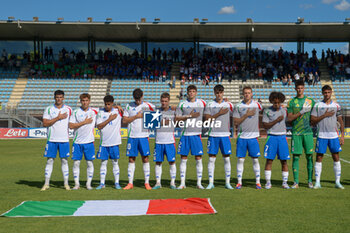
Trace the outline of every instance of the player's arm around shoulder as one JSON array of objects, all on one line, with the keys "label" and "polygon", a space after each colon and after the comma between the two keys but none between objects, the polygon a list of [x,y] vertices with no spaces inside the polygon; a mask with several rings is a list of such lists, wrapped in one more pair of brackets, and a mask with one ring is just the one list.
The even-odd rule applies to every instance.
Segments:
[{"label": "player's arm around shoulder", "polygon": [[204,110],[203,114],[204,118],[205,121],[211,118],[212,118],[211,108],[213,107],[212,104],[213,106],[213,101],[209,101],[204,109]]}]

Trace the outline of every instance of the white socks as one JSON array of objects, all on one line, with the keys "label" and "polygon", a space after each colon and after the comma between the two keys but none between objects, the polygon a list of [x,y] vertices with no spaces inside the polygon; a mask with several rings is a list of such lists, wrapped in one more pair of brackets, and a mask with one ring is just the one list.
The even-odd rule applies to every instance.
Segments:
[{"label": "white socks", "polygon": [[87,181],[86,185],[87,187],[91,187],[91,184],[93,176],[94,170],[93,162],[94,161],[90,160],[85,162],[87,162]]},{"label": "white socks", "polygon": [[322,162],[315,162],[315,168],[314,166],[315,171],[315,175],[316,183],[320,183],[321,174],[322,170]]},{"label": "white socks", "polygon": [[179,185],[184,186],[185,186],[186,173],[186,169],[187,159],[181,159],[180,166],[180,174],[181,184]]},{"label": "white socks", "polygon": [[50,179],[52,173],[54,160],[53,158],[48,158],[47,161],[45,169],[45,185],[49,185]]},{"label": "white socks", "polygon": [[286,185],[288,180],[289,172],[287,171],[282,171],[282,185]]},{"label": "white socks", "polygon": [[156,185],[161,185],[161,181],[162,169],[162,164],[158,165],[157,163],[155,166]]},{"label": "white socks", "polygon": [[107,172],[107,166],[108,160],[103,160],[101,161],[100,174],[100,184],[104,184],[103,185],[105,184],[105,179]]},{"label": "white socks", "polygon": [[147,163],[143,163],[143,168],[145,180],[145,184],[149,183],[150,171],[150,165],[148,161]]},{"label": "white socks", "polygon": [[340,182],[341,172],[341,165],[339,160],[338,162],[334,162],[333,165],[334,172],[335,176],[335,182],[338,183]]},{"label": "white socks", "polygon": [[114,178],[115,180],[115,184],[117,184],[118,183],[119,185],[119,177],[120,171],[118,161],[118,159],[112,159],[113,171]]},{"label": "white socks", "polygon": [[170,174],[171,180],[170,185],[171,185],[175,186],[176,172],[176,164],[171,164],[173,165],[169,165],[170,169]]},{"label": "white socks", "polygon": [[265,174],[266,184],[271,184],[271,170],[265,170]]},{"label": "white socks", "polygon": [[254,158],[252,159],[253,161],[253,169],[255,174],[256,180],[256,184],[260,184],[260,166],[258,158]]},{"label": "white socks", "polygon": [[225,183],[228,184],[230,183],[231,171],[231,167],[230,158],[228,155],[227,157],[223,157],[224,162],[225,178]]},{"label": "white socks", "polygon": [[242,158],[238,158],[237,163],[237,180],[238,184],[242,184],[242,177],[244,169],[244,160],[246,159]]},{"label": "white socks", "polygon": [[79,181],[80,171],[80,160],[74,160],[73,165],[73,174],[75,185],[75,186],[79,186],[80,185]]},{"label": "white socks", "polygon": [[214,179],[215,163],[216,157],[209,157],[208,168],[209,183],[212,184],[214,183]]},{"label": "white socks", "polygon": [[201,182],[202,178],[203,168],[202,159],[198,159],[200,160],[196,160],[196,164],[197,176],[197,185],[200,186],[201,186]]},{"label": "white socks", "polygon": [[135,169],[135,163],[130,163],[129,161],[128,168],[128,175],[129,183],[132,184],[133,184],[133,181]]},{"label": "white socks", "polygon": [[[289,172],[287,171],[282,171],[282,185],[286,185],[288,180]],[[266,184],[271,184],[271,174],[272,174],[271,170],[265,170],[265,174]]]},{"label": "white socks", "polygon": [[74,160],[73,165],[73,174],[75,186],[79,186],[79,182],[80,168],[80,160]]},{"label": "white socks", "polygon": [[61,168],[63,176],[64,181],[64,185],[68,185],[69,172],[68,163],[68,162],[66,158],[61,158]]}]

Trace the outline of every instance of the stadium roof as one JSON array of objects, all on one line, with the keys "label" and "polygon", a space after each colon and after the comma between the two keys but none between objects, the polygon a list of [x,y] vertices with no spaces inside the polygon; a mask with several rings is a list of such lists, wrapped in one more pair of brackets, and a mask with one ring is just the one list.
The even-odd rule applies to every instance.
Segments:
[{"label": "stadium roof", "polygon": [[0,40],[32,40],[36,39],[46,41],[86,41],[91,38],[97,41],[122,42],[138,42],[143,40],[153,42],[191,42],[195,40],[201,42],[242,42],[246,41],[259,42],[294,42],[298,41],[313,42],[346,42],[350,41],[350,26],[347,22],[341,23],[252,23],[217,23],[211,22],[173,23],[153,22],[139,23],[135,22],[131,23],[103,22],[47,22],[19,21],[16,20],[12,21],[0,21]]}]

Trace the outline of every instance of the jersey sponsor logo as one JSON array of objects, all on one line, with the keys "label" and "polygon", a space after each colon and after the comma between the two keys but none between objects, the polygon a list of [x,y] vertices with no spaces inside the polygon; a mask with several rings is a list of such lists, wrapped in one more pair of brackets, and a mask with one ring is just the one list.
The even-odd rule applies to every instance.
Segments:
[{"label": "jersey sponsor logo", "polygon": [[143,117],[143,128],[146,129],[160,129],[161,127],[161,122],[160,118],[162,114],[159,110],[156,111],[144,112]]},{"label": "jersey sponsor logo", "polygon": [[0,138],[24,138],[28,137],[28,129],[24,129],[10,128],[4,128],[0,129]]}]

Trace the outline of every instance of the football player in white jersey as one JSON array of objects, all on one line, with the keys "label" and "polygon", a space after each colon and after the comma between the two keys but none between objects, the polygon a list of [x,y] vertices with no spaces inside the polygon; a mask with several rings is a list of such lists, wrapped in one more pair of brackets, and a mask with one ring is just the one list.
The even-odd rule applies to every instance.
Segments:
[{"label": "football player in white jersey", "polygon": [[260,137],[259,126],[259,112],[262,111],[262,106],[257,102],[252,99],[253,93],[251,87],[247,86],[243,88],[243,101],[235,106],[233,114],[234,123],[238,129],[238,135],[236,151],[236,155],[238,159],[237,164],[237,176],[238,182],[235,189],[242,189],[242,178],[244,167],[244,161],[248,150],[248,155],[252,158],[253,162],[253,169],[255,174],[256,182],[256,189],[261,189],[260,178],[260,167],[258,159],[260,156],[260,150],[258,140],[259,135]]},{"label": "football player in white jersey", "polygon": [[164,155],[166,156],[169,163],[170,171],[170,178],[171,176],[170,187],[172,189],[176,189],[175,183],[176,175],[176,168],[175,159],[176,153],[174,131],[175,127],[174,126],[175,114],[175,110],[169,106],[170,98],[169,93],[163,93],[160,98],[161,104],[161,109],[160,107],[161,115],[161,128],[156,130],[155,140],[154,157],[154,161],[156,162],[155,171],[156,180],[156,184],[152,189],[157,189],[161,188],[162,163],[164,160]]},{"label": "football player in white jersey", "polygon": [[145,179],[145,188],[150,191],[152,188],[149,183],[150,170],[150,166],[148,156],[150,155],[149,140],[148,141],[149,134],[148,130],[143,128],[143,119],[142,121],[144,111],[154,111],[155,107],[154,105],[150,103],[143,100],[143,91],[138,88],[133,91],[133,97],[135,101],[128,104],[125,109],[122,121],[128,124],[128,135],[127,150],[126,154],[129,158],[128,173],[129,184],[123,189],[127,190],[133,188],[133,181],[135,169],[135,162],[139,152],[140,152],[142,158],[144,175]]},{"label": "football player in white jersey", "polygon": [[94,170],[93,161],[95,158],[94,135],[94,130],[96,121],[96,117],[98,110],[90,107],[91,95],[86,93],[80,94],[80,99],[81,107],[74,110],[69,122],[69,128],[74,130],[74,134],[72,150],[73,168],[73,173],[75,185],[72,190],[78,190],[80,187],[79,179],[80,173],[80,162],[84,156],[87,163],[87,178],[86,187],[88,190],[92,190],[91,184],[93,176]]},{"label": "football player in white jersey", "polygon": [[290,160],[289,149],[287,140],[286,136],[287,132],[286,129],[287,109],[282,107],[282,103],[285,101],[285,97],[283,93],[279,92],[270,92],[269,100],[272,106],[264,110],[262,122],[264,127],[267,131],[267,135],[268,135],[264,150],[264,157],[266,158],[265,173],[266,184],[264,188],[269,189],[272,187],[271,182],[271,170],[273,161],[277,154],[277,156],[281,163],[282,169],[282,188],[289,189],[289,187],[287,183],[289,174],[287,160]]},{"label": "football player in white jersey", "polygon": [[47,128],[47,142],[44,155],[47,159],[45,170],[45,183],[40,191],[44,191],[49,189],[49,185],[50,179],[52,173],[54,160],[56,157],[58,150],[61,161],[61,167],[63,175],[64,181],[64,186],[66,190],[70,190],[69,183],[68,185],[69,171],[67,158],[70,156],[69,149],[69,133],[68,128],[69,118],[72,112],[71,108],[63,103],[64,99],[64,92],[61,90],[55,90],[54,95],[55,103],[46,108],[43,117],[43,126]]},{"label": "football player in white jersey", "polygon": [[202,159],[203,151],[203,147],[201,139],[202,127],[197,127],[197,121],[203,121],[203,113],[206,103],[204,100],[198,99],[196,98],[197,92],[197,87],[194,85],[189,85],[187,88],[187,99],[180,102],[176,110],[176,114],[175,121],[179,121],[179,126],[183,125],[182,134],[178,146],[178,152],[181,156],[180,171],[180,177],[181,181],[180,185],[177,189],[182,189],[186,188],[185,182],[186,176],[186,171],[187,157],[190,151],[193,156],[195,156],[196,163],[197,177],[197,188],[204,189],[201,183],[203,170]]},{"label": "football player in white jersey", "polygon": [[[315,150],[317,154],[316,158],[315,169],[315,174],[316,182],[314,186],[315,190],[321,188],[320,180],[322,169],[322,163],[323,155],[327,152],[327,146],[332,154],[333,161],[333,168],[335,176],[335,187],[341,189],[345,189],[340,182],[341,172],[341,166],[339,156],[339,152],[342,151],[341,145],[345,144],[344,143],[344,125],[341,114],[341,109],[340,105],[335,102],[331,99],[332,93],[332,89],[329,85],[325,85],[322,89],[322,93],[324,97],[322,102],[317,102],[312,110],[311,115],[311,121],[313,124],[317,124],[318,131],[317,136],[316,148]],[[339,140],[339,135],[337,127],[337,120],[340,125],[340,130],[341,134]]]},{"label": "football player in white jersey", "polygon": [[119,147],[121,143],[121,127],[122,113],[117,109],[113,107],[114,103],[114,99],[112,95],[108,95],[104,97],[104,108],[99,111],[96,122],[97,123],[97,127],[100,131],[100,144],[99,151],[97,157],[99,159],[101,159],[100,178],[100,185],[96,189],[100,189],[105,188],[105,179],[107,172],[107,165],[109,157],[112,161],[113,167],[113,173],[115,180],[115,189],[121,189],[119,182],[119,175],[120,171],[118,163],[118,159],[120,158]]},{"label": "football player in white jersey", "polygon": [[215,164],[216,156],[220,148],[223,158],[224,162],[225,176],[225,187],[228,189],[233,189],[230,183],[231,171],[230,156],[231,152],[230,131],[230,119],[232,116],[233,111],[233,107],[232,103],[225,101],[223,97],[224,95],[224,88],[220,83],[214,87],[214,93],[216,98],[208,103],[204,111],[204,120],[220,121],[222,127],[216,128],[215,124],[209,129],[208,138],[207,149],[209,157],[208,167],[209,183],[206,189],[214,189],[214,176]]}]

